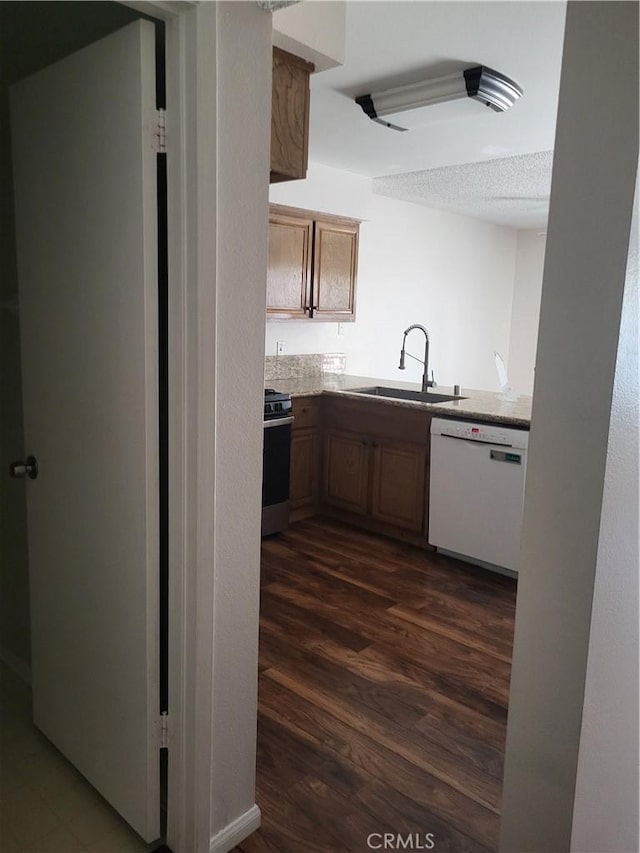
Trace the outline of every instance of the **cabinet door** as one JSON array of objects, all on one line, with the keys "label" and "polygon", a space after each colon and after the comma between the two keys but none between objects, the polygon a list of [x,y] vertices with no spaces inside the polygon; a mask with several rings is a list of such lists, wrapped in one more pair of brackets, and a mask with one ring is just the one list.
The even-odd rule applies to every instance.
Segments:
[{"label": "cabinet door", "polygon": [[327,431],[325,441],[324,488],[324,500],[329,504],[363,515],[367,513],[369,450],[368,440],[358,434],[338,431]]},{"label": "cabinet door", "polygon": [[267,285],[267,316],[273,318],[295,319],[309,316],[311,248],[313,221],[309,219],[288,216],[272,213],[269,220],[269,239]]},{"label": "cabinet door", "polygon": [[423,531],[425,508],[425,489],[426,447],[420,445],[383,440],[372,440],[372,492],[371,515],[380,521],[419,533]]},{"label": "cabinet door", "polygon": [[313,306],[313,315],[316,319],[342,322],[355,320],[355,296],[357,269],[358,235],[359,227],[356,223],[348,223],[327,219],[316,219],[314,239]]},{"label": "cabinet door", "polygon": [[271,147],[270,182],[274,182],[306,178],[308,153],[310,93],[309,84],[310,73],[315,69],[313,65],[278,48],[273,48]]},{"label": "cabinet door", "polygon": [[320,447],[320,434],[318,429],[304,429],[292,432],[291,445],[290,492],[290,505],[292,510],[308,506],[313,506],[319,499]]}]

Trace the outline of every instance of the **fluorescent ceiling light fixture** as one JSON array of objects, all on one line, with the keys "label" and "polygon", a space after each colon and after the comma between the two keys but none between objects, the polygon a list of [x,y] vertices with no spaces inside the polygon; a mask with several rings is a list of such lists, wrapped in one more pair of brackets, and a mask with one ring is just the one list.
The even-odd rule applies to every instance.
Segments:
[{"label": "fluorescent ceiling light fixture", "polygon": [[371,119],[395,130],[403,131],[407,128],[396,125],[383,117],[463,98],[471,98],[479,101],[497,112],[507,111],[523,93],[522,88],[512,80],[499,72],[482,65],[478,65],[449,75],[357,97],[356,102]]}]

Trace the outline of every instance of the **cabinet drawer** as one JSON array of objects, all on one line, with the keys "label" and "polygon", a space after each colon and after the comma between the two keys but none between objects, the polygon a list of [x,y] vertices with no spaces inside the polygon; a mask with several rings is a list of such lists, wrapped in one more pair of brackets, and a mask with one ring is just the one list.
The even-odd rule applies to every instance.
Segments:
[{"label": "cabinet drawer", "polygon": [[316,427],[320,425],[320,415],[321,413],[319,397],[301,397],[292,399],[292,412],[295,419],[292,426],[294,430]]}]

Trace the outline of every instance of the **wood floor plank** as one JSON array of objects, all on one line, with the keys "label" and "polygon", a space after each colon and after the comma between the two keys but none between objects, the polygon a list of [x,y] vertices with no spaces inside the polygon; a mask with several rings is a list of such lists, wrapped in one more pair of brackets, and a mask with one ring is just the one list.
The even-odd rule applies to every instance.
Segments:
[{"label": "wood floor plank", "polygon": [[261,820],[261,825],[260,830],[253,833],[247,838],[242,841],[231,853],[283,853],[284,847],[279,841],[277,830],[268,816],[263,812]]},{"label": "wood floor plank", "polygon": [[[305,577],[322,578],[323,574],[371,593],[386,596],[391,603],[396,603],[396,613],[418,613],[413,618],[415,624],[422,625],[471,646],[475,645],[489,653],[509,663],[511,659],[512,616],[492,615],[486,606],[467,601],[461,602],[456,596],[441,590],[434,592],[430,585],[429,574],[425,573],[418,581],[414,578],[408,579],[399,572],[383,572],[375,567],[358,562],[348,568],[334,565],[327,566],[316,558],[305,563]],[[266,563],[273,570],[270,574],[271,582],[288,579],[287,570],[293,562],[296,572],[300,563],[289,557],[274,564]],[[434,619],[429,619],[432,612],[437,614]]]},{"label": "wood floor plank", "polygon": [[490,849],[471,838],[435,816],[409,798],[379,782],[373,781],[371,785],[358,792],[357,799],[364,807],[384,817],[378,820],[378,833],[388,833],[414,839],[414,848],[419,849],[418,844],[422,844],[423,849],[429,849],[426,844],[433,843],[433,849],[443,853],[487,853]]},{"label": "wood floor plank", "polygon": [[442,695],[453,699],[470,710],[474,710],[492,719],[506,723],[507,715],[507,707],[504,699],[487,696],[483,686],[479,690],[475,685],[465,681],[464,677],[458,677],[441,667],[434,673],[429,660],[421,660],[418,656],[399,652],[396,648],[391,650],[383,643],[375,643],[370,645],[361,652],[361,657],[383,665],[396,668],[398,672],[417,682],[429,687]]},{"label": "wood floor plank", "polygon": [[434,613],[442,621],[453,626],[465,625],[472,637],[479,636],[489,640],[495,640],[506,646],[507,653],[511,651],[510,646],[513,630],[513,609],[512,604],[503,610],[467,599],[461,599],[458,592],[453,593],[435,589],[429,580],[424,582],[419,599],[408,597],[400,601],[400,605],[409,607],[428,616]]},{"label": "wood floor plank", "polygon": [[272,717],[310,743],[316,742],[318,751],[335,756],[361,775],[365,786],[379,781],[389,797],[393,790],[417,805],[427,816],[431,815],[484,845],[491,845],[496,837],[498,821],[497,815],[476,803],[428,773],[417,773],[415,766],[368,734],[359,732],[315,704],[302,700],[280,685],[265,679],[261,687],[260,714]]},{"label": "wood floor plank", "polygon": [[400,604],[390,607],[388,612],[412,624],[473,649],[479,650],[489,656],[505,663],[510,669],[511,655],[511,644],[501,642],[494,637],[483,636],[484,632],[474,631],[474,624],[465,625],[462,619],[453,621],[449,618],[444,619],[439,615],[427,615],[408,606]]},{"label": "wood floor plank", "polygon": [[[281,790],[294,788],[304,777],[311,775],[329,785],[343,796],[350,796],[360,785],[360,777],[352,768],[327,751],[320,749],[315,741],[298,731],[284,725],[273,715],[266,712],[260,714],[259,721],[258,749],[268,756],[267,762],[261,759],[258,763],[258,773],[266,773],[273,778],[277,778]],[[278,768],[284,764],[292,768],[284,773]]]},{"label": "wood floor plank", "polygon": [[264,827],[259,831],[272,841],[281,853],[298,853],[302,850],[312,853],[331,853],[335,848],[335,837],[325,829],[324,823],[319,823],[302,812],[297,802],[291,798],[289,792],[281,792],[267,779],[263,779],[257,789],[257,801],[264,817]]},{"label": "wood floor plank", "polygon": [[[308,776],[291,792],[292,798],[310,819],[324,825],[326,829],[334,838],[333,850],[342,851],[367,850],[367,837],[377,831],[380,825],[379,818],[368,809],[363,808],[357,796],[347,800],[338,796],[326,783]],[[341,821],[331,821],[327,816],[341,814]]]},{"label": "wood floor plank", "polygon": [[[436,694],[447,700],[457,703],[457,712],[477,712],[502,722],[507,719],[503,702],[498,706],[471,689],[468,684],[456,682],[452,679],[429,672],[422,657],[415,665],[398,656],[399,647],[395,646],[388,650],[382,645],[375,645],[369,640],[337,624],[330,618],[319,617],[315,612],[301,608],[292,603],[265,590],[263,594],[262,624],[264,629],[279,630],[285,636],[295,637],[295,643],[311,648],[322,647],[323,654],[333,658],[342,656],[343,664],[364,671],[368,677],[390,683],[418,684],[432,695]],[[347,655],[346,649],[362,652],[368,647],[367,654]],[[266,665],[263,655],[260,666],[264,669]]]},{"label": "wood floor plank", "polygon": [[309,646],[317,650],[324,656],[341,664],[346,669],[374,681],[378,681],[390,685],[401,685],[407,688],[419,690],[414,706],[427,708],[426,717],[438,721],[438,725],[444,725],[447,721],[456,726],[457,737],[463,732],[471,737],[478,738],[496,747],[502,756],[506,731],[506,720],[502,715],[499,719],[470,707],[452,696],[452,691],[450,682],[438,683],[438,689],[434,689],[433,682],[424,678],[424,671],[413,672],[413,679],[401,672],[389,662],[377,657],[354,653],[335,644],[330,640],[314,640],[309,641]]},{"label": "wood floor plank", "polygon": [[262,646],[264,658],[271,665],[265,672],[265,677],[270,677],[270,670],[274,669],[293,678],[311,682],[334,700],[352,705],[362,713],[383,718],[407,730],[412,728],[425,714],[428,703],[418,697],[417,692],[412,690],[410,685],[399,684],[391,685],[378,681],[370,680],[319,654],[317,649],[312,650],[299,647],[288,652],[287,661],[283,660],[283,649],[287,645],[286,640],[273,634],[267,629],[262,635]]},{"label": "wood floor plank", "polygon": [[404,834],[434,832],[436,849],[453,853],[492,853],[497,847],[516,582],[431,552],[345,526],[335,519],[314,518],[292,525],[287,533],[263,540],[261,611],[257,800],[263,815],[262,828],[238,847],[239,853],[336,853],[368,850],[366,835],[374,832]]},{"label": "wood floor plank", "polygon": [[[381,722],[378,715],[371,711],[365,712],[355,703],[345,703],[329,696],[320,689],[300,682],[297,675],[271,668],[265,671],[264,677],[269,678],[286,687],[299,696],[318,705],[359,732],[373,737],[389,749],[402,757],[420,771],[428,773],[490,811],[498,812],[500,793],[493,778],[486,776],[483,780],[478,779],[471,766],[463,767],[453,761],[452,756],[437,754],[435,750],[422,750],[405,736],[391,721]],[[414,740],[419,741],[417,735]]]},{"label": "wood floor plank", "polygon": [[463,590],[480,591],[495,600],[496,606],[500,608],[502,603],[515,602],[516,581],[511,577],[487,572],[479,568],[436,552],[417,549],[408,544],[377,535],[364,530],[357,530],[336,520],[316,517],[305,522],[306,527],[293,526],[289,538],[297,544],[302,540],[309,542],[318,538],[327,548],[333,548],[337,555],[343,554],[350,558],[358,556],[365,562],[373,562],[389,569],[399,569],[410,577],[415,573],[428,572],[433,583],[438,578],[460,586]]},{"label": "wood floor plank", "polygon": [[[452,753],[454,759],[461,759],[470,767],[475,767],[501,780],[503,765],[503,743],[497,748],[478,735],[476,728],[459,726],[455,736],[443,741],[439,726],[444,725],[445,715],[438,710],[441,703],[432,691],[387,667],[382,667],[328,640],[314,638],[309,642],[303,641],[295,653],[289,652],[288,663],[294,663],[293,672],[306,675],[332,695],[342,697],[345,701],[357,703],[359,707],[370,708],[404,730],[414,727],[433,742],[432,750],[446,760],[445,752]],[[283,643],[288,642],[278,626],[265,622],[263,626],[263,659],[282,671]]]},{"label": "wood floor plank", "polygon": [[461,678],[496,702],[505,704],[508,693],[510,673],[508,665],[500,661],[490,660],[483,653],[409,623],[391,613],[387,614],[385,619],[373,618],[372,614],[360,607],[358,601],[340,603],[340,596],[323,595],[322,586],[312,579],[307,582],[299,577],[287,583],[276,583],[268,585],[269,592],[312,613],[317,612],[345,627],[351,627],[375,643],[382,643],[398,651],[398,655],[411,660],[427,662],[433,672]]},{"label": "wood floor plank", "polygon": [[[347,576],[341,576],[337,571],[332,574],[334,582],[330,584],[326,584],[326,574],[321,563],[309,560],[304,563],[304,572],[300,571],[300,562],[299,558],[283,554],[265,560],[264,564],[271,572],[272,578],[283,577],[287,580],[299,579],[304,581],[308,585],[312,583],[315,589],[321,588],[324,594],[330,596],[329,600],[340,606],[343,602],[354,595],[354,585]],[[372,584],[358,584],[357,594],[359,606],[365,610],[386,608],[398,602],[398,597],[374,588]]]},{"label": "wood floor plank", "polygon": [[273,595],[268,589],[264,589],[261,594],[263,620],[269,619],[271,613],[277,613],[276,621],[293,636],[304,637],[314,636],[329,637],[346,648],[361,651],[371,644],[371,640],[356,631],[318,613],[302,609]]},{"label": "wood floor plank", "polygon": [[[377,536],[366,531],[355,531],[338,522],[324,520],[304,522],[309,525],[304,531],[294,526],[288,533],[286,546],[311,560],[319,559],[327,565],[341,566],[345,570],[357,570],[363,567],[368,573],[399,574],[398,581],[420,586],[427,577],[431,589],[445,589],[449,586],[464,593],[475,592],[484,594],[493,600],[498,611],[509,607],[515,601],[516,581],[512,578],[496,574],[487,580],[486,571],[431,551],[424,551],[403,543]],[[310,529],[318,532],[318,537],[309,534]],[[487,617],[494,615],[487,610]]]}]

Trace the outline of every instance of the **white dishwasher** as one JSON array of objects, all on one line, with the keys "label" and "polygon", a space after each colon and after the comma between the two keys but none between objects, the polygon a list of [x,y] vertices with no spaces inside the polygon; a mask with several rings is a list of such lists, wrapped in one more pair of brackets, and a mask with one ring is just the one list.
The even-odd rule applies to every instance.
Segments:
[{"label": "white dishwasher", "polygon": [[438,418],[433,418],[431,428],[430,492],[429,511],[429,543],[441,550],[493,568],[517,571],[520,545],[529,430]]}]

